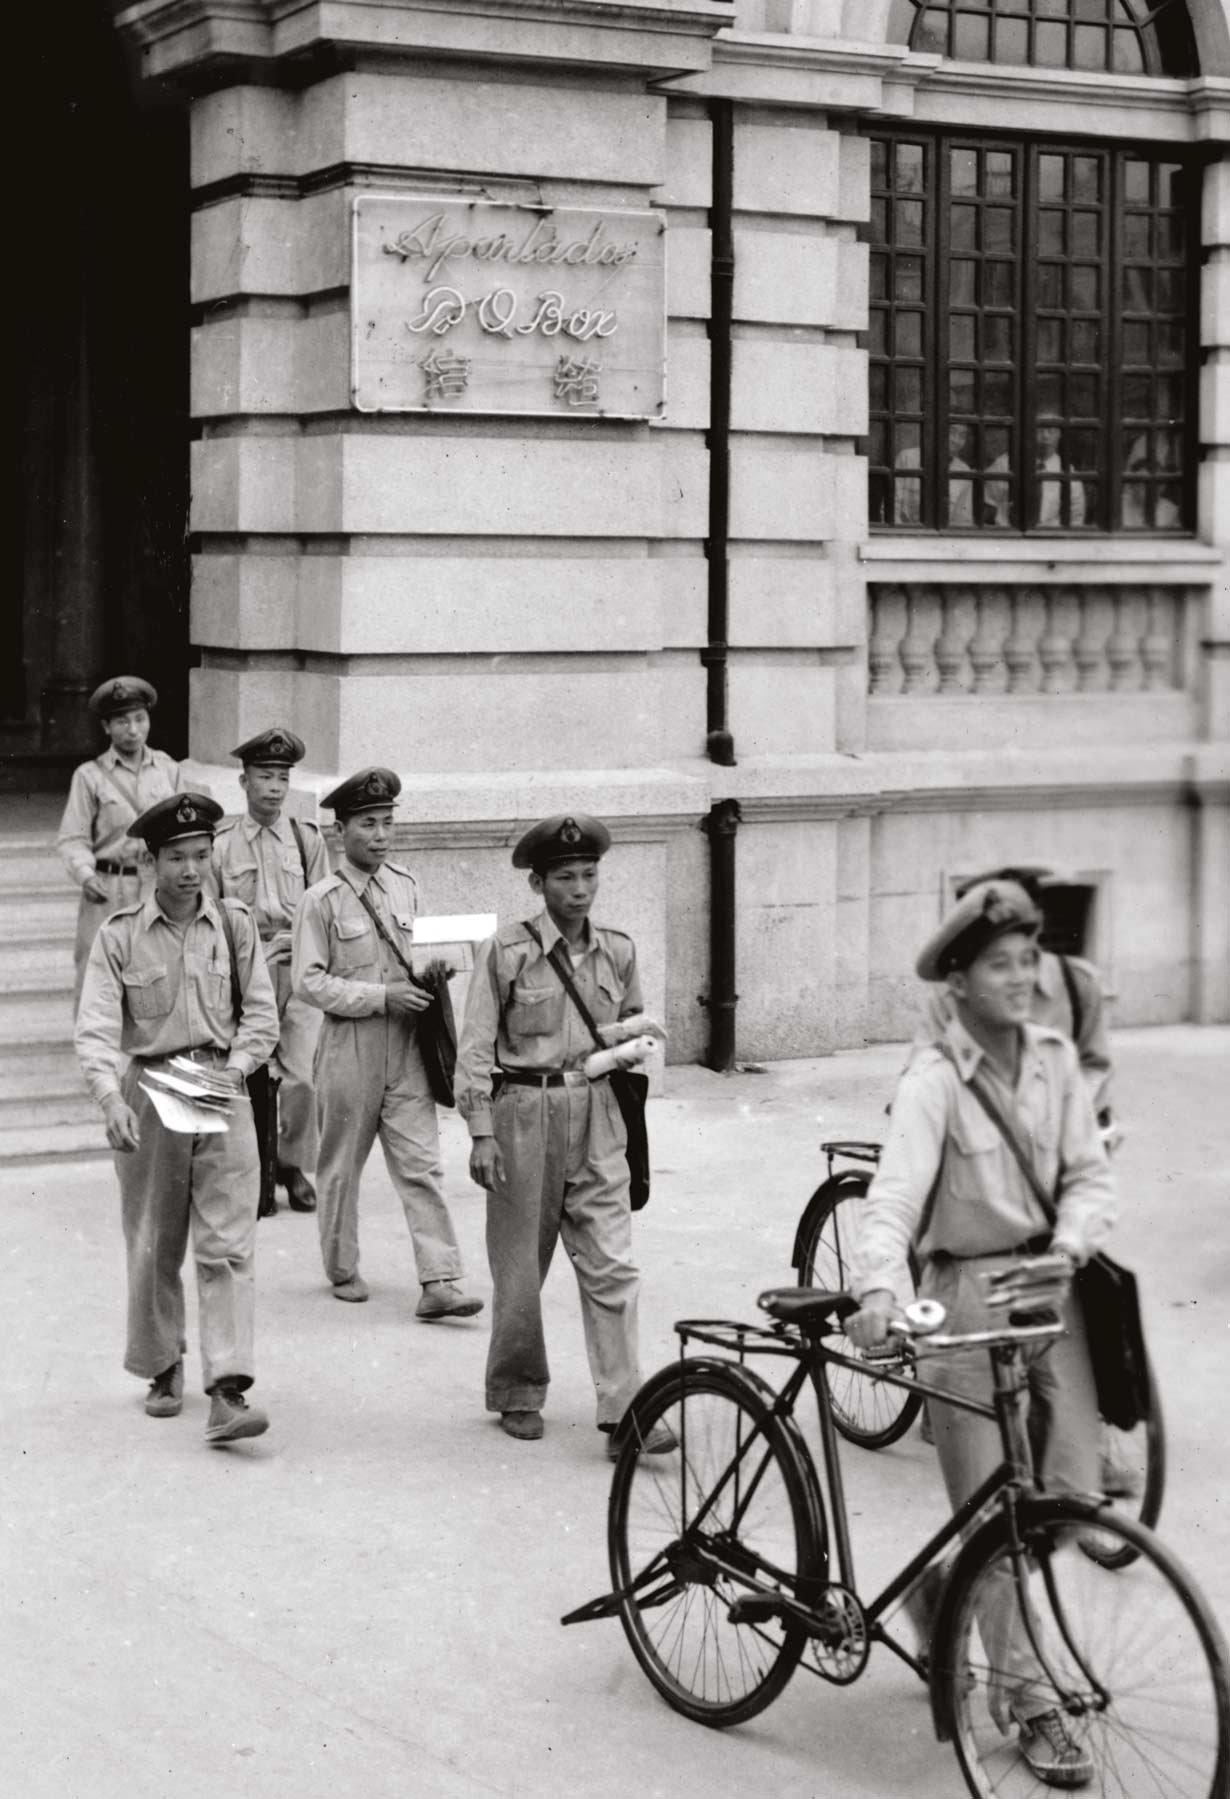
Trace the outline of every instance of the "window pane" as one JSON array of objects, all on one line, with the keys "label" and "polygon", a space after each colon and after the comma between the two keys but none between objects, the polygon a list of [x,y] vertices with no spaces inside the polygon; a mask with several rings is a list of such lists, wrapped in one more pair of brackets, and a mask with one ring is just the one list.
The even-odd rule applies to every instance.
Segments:
[{"label": "window pane", "polygon": [[1150,164],[1129,158],[1125,164],[1124,184],[1125,198],[1129,204],[1148,204],[1150,200]]},{"label": "window pane", "polygon": [[1060,156],[1045,154],[1038,158],[1038,176],[1040,197],[1045,200],[1062,200],[1065,196],[1065,179],[1066,159]]},{"label": "window pane", "polygon": [[1160,269],[1155,274],[1157,308],[1162,311],[1176,311],[1184,309],[1186,296],[1186,283],[1183,271],[1175,269]]},{"label": "window pane", "polygon": [[949,160],[950,186],[953,194],[976,195],[978,191],[978,159],[977,152],[969,149],[959,148],[951,151]]},{"label": "window pane", "polygon": [[1124,416],[1128,418],[1148,418],[1152,416],[1152,382],[1148,377],[1136,376],[1127,376],[1122,383],[1122,401]]},{"label": "window pane", "polygon": [[1009,64],[1026,64],[1028,60],[1028,22],[1000,18],[997,22],[995,52],[995,60]]},{"label": "window pane", "polygon": [[1070,222],[1070,249],[1072,254],[1082,256],[1096,256],[1100,249],[1099,214],[1092,212],[1072,212]]},{"label": "window pane", "polygon": [[882,188],[887,184],[889,145],[883,140],[873,139],[871,145],[871,184],[873,188]]},{"label": "window pane", "polygon": [[1090,418],[1100,411],[1099,396],[1101,383],[1099,377],[1086,373],[1072,373],[1069,378],[1069,411],[1073,417]]},{"label": "window pane", "polygon": [[1170,214],[1158,218],[1158,254],[1160,258],[1175,260],[1183,257],[1186,237],[1185,220],[1181,215]]},{"label": "window pane", "polygon": [[1015,191],[1015,158],[1011,153],[990,151],[985,156],[985,193],[988,198],[1012,198]]},{"label": "window pane", "polygon": [[1014,214],[1010,209],[997,207],[986,207],[983,217],[983,249],[993,253],[1008,253],[1013,249],[1013,234]]},{"label": "window pane", "polygon": [[1099,453],[1098,435],[1095,431],[1078,429],[1067,432],[1067,443],[1069,460],[1073,469],[1081,471],[1096,471],[1100,460]]},{"label": "window pane", "polygon": [[883,253],[872,252],[870,260],[869,293],[872,300],[883,299],[887,292],[889,260]]},{"label": "window pane", "polygon": [[1038,219],[1038,246],[1041,254],[1062,255],[1065,249],[1064,236],[1064,226],[1065,214],[1057,209],[1042,209]]},{"label": "window pane", "polygon": [[1164,164],[1159,169],[1158,195],[1160,204],[1167,207],[1178,208],[1183,206],[1185,197],[1185,187],[1182,168],[1178,165]]},{"label": "window pane", "polygon": [[1096,267],[1072,266],[1069,271],[1069,304],[1075,311],[1095,311],[1099,308],[1100,272]]},{"label": "window pane", "polygon": [[1157,328],[1159,361],[1165,364],[1174,364],[1182,362],[1183,358],[1186,332],[1182,324],[1174,321],[1161,322]]},{"label": "window pane", "polygon": [[920,412],[922,407],[922,373],[920,369],[897,367],[894,370],[894,409],[899,412]]},{"label": "window pane", "polygon": [[898,193],[922,193],[924,185],[924,153],[921,145],[900,142],[896,147],[894,163],[895,188]]},{"label": "window pane", "polygon": [[873,355],[881,355],[887,353],[887,315],[881,311],[872,311],[869,318],[868,333],[868,350]]},{"label": "window pane", "polygon": [[894,213],[896,235],[895,240],[897,244],[912,247],[921,245],[923,240],[924,205],[922,201],[912,200],[902,201],[895,202]]},{"label": "window pane", "polygon": [[1100,357],[1100,330],[1097,324],[1091,321],[1075,320],[1069,324],[1069,346],[1071,360],[1076,363],[1095,363]]},{"label": "window pane", "polygon": [[911,457],[916,465],[921,454],[921,425],[917,423],[909,423],[898,426],[894,434],[894,450],[896,463],[900,465]]},{"label": "window pane", "polygon": [[1062,379],[1059,375],[1047,373],[1037,376],[1035,387],[1035,396],[1039,413],[1061,415],[1063,408],[1063,388]]},{"label": "window pane", "polygon": [[1050,318],[1039,318],[1036,325],[1036,360],[1040,363],[1050,363],[1061,362],[1064,356],[1064,329],[1062,320]]},{"label": "window pane", "polygon": [[950,411],[957,413],[973,413],[976,409],[975,375],[969,370],[950,370],[948,382]]},{"label": "window pane", "polygon": [[977,207],[955,203],[950,210],[951,232],[951,245],[956,250],[967,250],[977,248]]},{"label": "window pane", "polygon": [[1122,73],[1142,73],[1144,69],[1143,57],[1139,40],[1135,32],[1119,28],[1113,32],[1113,48],[1112,55],[1114,71]]},{"label": "window pane", "polygon": [[923,353],[922,316],[911,311],[896,314],[895,327],[895,351],[898,356],[920,358]]},{"label": "window pane", "polygon": [[884,365],[872,363],[869,369],[869,403],[872,411],[886,411],[888,402],[888,370]]},{"label": "window pane", "polygon": [[955,22],[954,47],[953,53],[956,58],[972,61],[984,61],[989,59],[990,47],[990,19],[962,14],[958,14]]},{"label": "window pane", "polygon": [[1037,270],[1037,291],[1039,303],[1048,307],[1056,307],[1064,305],[1063,269],[1061,265],[1043,264]]},{"label": "window pane", "polygon": [[1151,270],[1134,266],[1128,266],[1123,269],[1123,297],[1125,308],[1131,311],[1148,311],[1152,305],[1153,275]]},{"label": "window pane", "polygon": [[1097,27],[1077,26],[1074,32],[1073,55],[1073,66],[1079,69],[1100,70],[1108,68],[1108,55],[1107,32]]},{"label": "window pane", "polygon": [[1137,321],[1125,322],[1123,330],[1123,354],[1125,362],[1132,364],[1146,364],[1150,362],[1150,326],[1146,323]]},{"label": "window pane", "polygon": [[911,41],[911,47],[915,50],[943,55],[948,51],[948,15],[943,11],[935,7],[924,12],[915,29]]},{"label": "window pane", "polygon": [[907,255],[897,257],[895,263],[894,298],[898,300],[921,300],[923,296],[923,264],[921,258]]},{"label": "window pane", "polygon": [[976,262],[964,260],[953,260],[950,264],[950,282],[949,295],[951,303],[959,305],[973,305],[976,301]]},{"label": "window pane", "polygon": [[[1076,19],[1081,20],[1104,19],[1107,11],[1107,0],[1075,0],[1073,11]],[[1067,11],[1067,4],[1064,0],[1064,10]]]},{"label": "window pane", "polygon": [[982,266],[983,305],[1007,307],[1014,304],[1014,269],[1012,264],[1001,262],[987,262]]},{"label": "window pane", "polygon": [[881,198],[873,198],[870,215],[870,230],[873,241],[886,242],[888,238],[888,202]]},{"label": "window pane", "polygon": [[950,358],[956,362],[973,362],[976,356],[975,331],[975,321],[971,316],[955,315],[950,320]]},{"label": "window pane", "polygon": [[918,524],[922,517],[922,482],[916,477],[898,477],[894,483],[894,499],[893,522],[899,524]]},{"label": "window pane", "polygon": [[1049,67],[1066,67],[1068,56],[1067,27],[1059,24],[1038,23],[1035,32],[1035,48],[1034,63]]},{"label": "window pane", "polygon": [[995,371],[986,371],[983,376],[983,409],[987,414],[1001,416],[1010,415],[1013,411],[1013,382],[1011,374]]},{"label": "window pane", "polygon": [[1076,156],[1072,160],[1072,198],[1078,201],[1098,201],[1101,197],[1101,165],[1097,158]]},{"label": "window pane", "polygon": [[983,318],[983,330],[984,360],[991,362],[1004,362],[1012,360],[1014,353],[1013,320],[996,316],[989,316]]},{"label": "window pane", "polygon": [[886,459],[888,431],[887,426],[882,422],[874,422],[869,426],[868,441],[868,460],[873,464],[883,465]]},{"label": "window pane", "polygon": [[1186,409],[1186,397],[1183,378],[1171,375],[1158,376],[1157,385],[1157,416],[1169,420],[1180,420],[1184,418]]}]

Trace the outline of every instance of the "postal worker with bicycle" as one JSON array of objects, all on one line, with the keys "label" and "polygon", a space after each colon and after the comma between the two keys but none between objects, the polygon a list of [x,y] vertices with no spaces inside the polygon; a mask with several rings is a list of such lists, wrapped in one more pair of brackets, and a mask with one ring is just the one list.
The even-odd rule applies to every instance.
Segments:
[{"label": "postal worker with bicycle", "polygon": [[[1074,1047],[1060,1032],[1030,1022],[1037,962],[1038,911],[1020,885],[995,879],[973,888],[954,907],[918,957],[916,971],[927,982],[947,982],[954,1015],[929,1047],[918,1050],[896,1088],[887,1143],[862,1207],[851,1285],[862,1306],[845,1326],[854,1345],[867,1351],[885,1342],[888,1321],[911,1291],[906,1255],[913,1242],[923,1271],[919,1292],[944,1304],[952,1333],[996,1328],[997,1314],[988,1307],[988,1279],[1022,1257],[1048,1250],[1068,1258],[1069,1274],[1107,1240],[1117,1212],[1114,1182]],[[1098,1411],[1083,1322],[1070,1292],[1064,1302],[1065,1334],[1028,1355],[1029,1435],[1045,1488],[1092,1493],[1098,1488]],[[1020,1751],[1038,1779],[1061,1787],[1087,1784],[1093,1769],[1053,1701],[1031,1697],[1032,1656],[1008,1588],[980,1625],[992,1664],[1013,1671],[998,1698],[996,1721],[1005,1734],[1016,1726]],[[993,1421],[936,1403],[931,1409],[936,1443],[950,1500],[956,1510],[1001,1461],[1000,1436]],[[929,1379],[946,1390],[989,1401],[992,1375],[983,1358],[953,1352],[928,1362]],[[1054,1231],[1008,1141],[978,1095],[987,1096],[1056,1203]]]},{"label": "postal worker with bicycle", "polygon": [[[602,822],[579,814],[546,819],[525,832],[513,850],[513,867],[526,870],[544,909],[526,922],[506,926],[480,948],[472,974],[459,1046],[455,1093],[472,1138],[470,1177],[487,1192],[487,1244],[494,1285],[492,1334],[486,1374],[486,1403],[509,1435],[522,1440],[541,1439],[549,1377],[539,1293],[561,1237],[577,1276],[589,1364],[597,1395],[597,1426],[612,1438],[640,1382],[637,1334],[639,1274],[633,1262],[625,1124],[608,1078],[588,1079],[583,1066],[594,1050],[593,1037],[558,968],[563,965],[599,1031],[642,1013],[635,945],[624,932],[591,924],[589,915],[598,890],[599,862],[612,841]],[[649,1454],[675,1445],[662,1441],[643,1443]]]}]

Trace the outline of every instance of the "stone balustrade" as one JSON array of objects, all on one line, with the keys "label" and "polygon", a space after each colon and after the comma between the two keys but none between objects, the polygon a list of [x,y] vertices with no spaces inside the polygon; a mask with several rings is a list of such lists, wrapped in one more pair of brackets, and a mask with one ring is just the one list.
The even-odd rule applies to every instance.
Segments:
[{"label": "stone balustrade", "polygon": [[875,697],[1134,693],[1182,690],[1187,685],[1185,645],[1192,590],[1174,586],[979,586],[939,584],[877,585],[870,586],[869,694]]}]

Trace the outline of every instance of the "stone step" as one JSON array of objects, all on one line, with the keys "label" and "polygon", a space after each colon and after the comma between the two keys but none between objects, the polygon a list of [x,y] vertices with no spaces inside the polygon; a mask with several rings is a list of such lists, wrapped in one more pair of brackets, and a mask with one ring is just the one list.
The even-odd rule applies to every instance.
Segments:
[{"label": "stone step", "polygon": [[0,1042],[0,1090],[7,1094],[72,1091],[75,1087],[84,1091],[71,1039],[71,1031],[67,1031],[62,1040],[39,1043]]},{"label": "stone step", "polygon": [[71,987],[74,977],[73,934],[60,934],[25,940],[0,938],[0,988],[24,990],[23,983],[58,991],[66,984]]},{"label": "stone step", "polygon": [[13,846],[0,836],[0,886],[7,890],[56,885],[73,885],[72,881],[54,848],[21,845]]},{"label": "stone step", "polygon": [[100,1116],[96,1113],[93,1120],[72,1125],[44,1124],[0,1127],[0,1166],[26,1165],[66,1160],[110,1159],[110,1154]]},{"label": "stone step", "polygon": [[71,983],[62,989],[26,991],[0,991],[0,1048],[26,1045],[71,1044],[73,1017]]},{"label": "stone step", "polygon": [[101,1114],[79,1078],[74,1091],[14,1094],[10,1092],[9,1083],[0,1077],[0,1131],[48,1126],[75,1126],[99,1122]]},{"label": "stone step", "polygon": [[32,921],[48,919],[72,929],[75,925],[79,901],[76,888],[65,879],[42,886],[35,886],[6,888],[0,883],[0,929],[8,934],[10,927],[20,929]]},{"label": "stone step", "polygon": [[36,998],[41,994],[56,997],[63,993],[71,994],[73,983],[71,956],[65,964],[56,963],[49,969],[45,964],[45,957],[35,951],[24,965],[6,967],[0,980],[0,1011],[7,1006],[17,1007],[27,998]]}]

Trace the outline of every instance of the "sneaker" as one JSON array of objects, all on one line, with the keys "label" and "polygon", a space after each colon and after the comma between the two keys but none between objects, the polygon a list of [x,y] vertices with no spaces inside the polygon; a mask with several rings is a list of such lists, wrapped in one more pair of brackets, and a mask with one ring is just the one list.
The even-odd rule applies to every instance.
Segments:
[{"label": "sneaker", "polygon": [[[639,1455],[661,1455],[670,1453],[678,1448],[678,1439],[673,1431],[665,1424],[661,1422],[655,1425],[641,1438],[638,1451]],[[599,1425],[598,1429],[608,1436],[607,1451],[608,1459],[614,1462],[619,1459],[625,1438],[624,1433],[612,1425]]]},{"label": "sneaker", "polygon": [[521,1440],[538,1440],[544,1435],[544,1425],[541,1412],[536,1410],[510,1410],[500,1414],[500,1427],[511,1437]]},{"label": "sneaker", "polygon": [[466,1295],[457,1281],[441,1279],[423,1283],[422,1293],[416,1308],[415,1316],[422,1321],[435,1321],[448,1317],[469,1317],[481,1312],[484,1303],[481,1299]]},{"label": "sneaker", "polygon": [[1075,1788],[1087,1785],[1095,1773],[1092,1758],[1071,1733],[1063,1713],[1057,1708],[1027,1720],[1015,1719],[1019,1729],[1018,1745],[1022,1756],[1031,1770],[1044,1784],[1066,1788]]},{"label": "sneaker", "polygon": [[173,1417],[179,1415],[182,1409],[183,1383],[183,1364],[181,1359],[160,1374],[150,1383],[144,1406],[146,1414],[152,1417]]},{"label": "sneaker", "polygon": [[221,1386],[212,1391],[210,1413],[206,1429],[206,1441],[211,1444],[225,1443],[264,1434],[268,1428],[268,1418],[259,1408],[249,1407],[242,1393],[232,1386]]},{"label": "sneaker", "polygon": [[364,1303],[369,1297],[369,1290],[363,1278],[357,1274],[347,1281],[333,1283],[332,1289],[333,1296],[340,1300],[353,1303]]},{"label": "sneaker", "polygon": [[1138,1500],[1144,1491],[1144,1480],[1142,1471],[1128,1463],[1104,1447],[1100,1459],[1100,1491],[1109,1500]]}]

